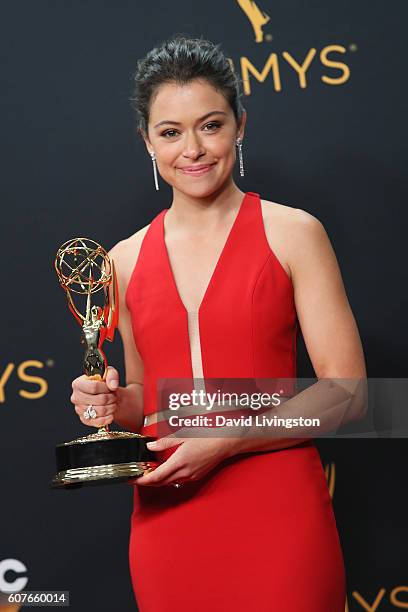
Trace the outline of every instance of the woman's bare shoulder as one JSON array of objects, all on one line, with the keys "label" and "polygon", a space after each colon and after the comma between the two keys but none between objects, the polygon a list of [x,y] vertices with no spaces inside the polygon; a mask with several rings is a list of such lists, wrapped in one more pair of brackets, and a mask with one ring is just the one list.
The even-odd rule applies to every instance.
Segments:
[{"label": "woman's bare shoulder", "polygon": [[111,248],[109,252],[109,255],[114,261],[118,276],[119,281],[121,283],[124,290],[127,286],[132,273],[137,261],[143,239],[147,232],[150,226],[150,223],[137,231],[127,238],[120,241]]},{"label": "woman's bare shoulder", "polygon": [[267,200],[261,200],[262,212],[266,236],[270,247],[292,280],[293,274],[293,266],[297,251],[303,251],[305,246],[312,241],[317,239],[324,229],[319,219],[307,211],[289,205]]},{"label": "woman's bare shoulder", "polygon": [[289,205],[263,199],[261,201],[263,214],[265,218],[284,223],[287,227],[292,226],[312,225],[320,222],[319,219],[310,213],[302,209]]}]

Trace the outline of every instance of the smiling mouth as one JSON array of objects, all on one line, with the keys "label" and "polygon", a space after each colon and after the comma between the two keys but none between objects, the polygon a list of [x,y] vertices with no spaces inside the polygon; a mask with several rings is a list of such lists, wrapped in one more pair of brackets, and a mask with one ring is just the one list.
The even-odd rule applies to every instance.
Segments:
[{"label": "smiling mouth", "polygon": [[205,166],[202,166],[196,169],[180,168],[178,169],[185,174],[191,175],[194,176],[198,176],[204,174],[212,169],[215,165],[214,162],[213,164],[209,164]]}]

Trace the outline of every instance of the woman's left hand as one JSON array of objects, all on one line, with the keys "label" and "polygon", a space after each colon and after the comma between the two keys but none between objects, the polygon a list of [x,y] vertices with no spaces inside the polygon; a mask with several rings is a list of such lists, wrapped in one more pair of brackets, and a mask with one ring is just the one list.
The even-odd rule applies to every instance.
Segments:
[{"label": "woman's left hand", "polygon": [[152,471],[136,479],[132,480],[132,484],[153,486],[172,485],[179,483],[198,480],[224,459],[232,455],[233,438],[190,438],[182,440],[169,436],[147,444],[149,450],[161,451],[174,446],[179,446],[168,459]]}]

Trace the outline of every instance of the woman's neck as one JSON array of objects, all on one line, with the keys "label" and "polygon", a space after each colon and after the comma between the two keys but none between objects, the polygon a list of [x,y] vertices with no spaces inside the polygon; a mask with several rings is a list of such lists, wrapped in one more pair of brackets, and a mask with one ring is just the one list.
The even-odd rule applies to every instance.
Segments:
[{"label": "woman's neck", "polygon": [[220,189],[203,198],[195,198],[189,195],[173,189],[173,202],[166,215],[166,220],[176,224],[180,228],[186,226],[192,229],[202,227],[202,224],[209,224],[218,223],[231,212],[239,208],[245,193],[240,190],[232,180]]}]

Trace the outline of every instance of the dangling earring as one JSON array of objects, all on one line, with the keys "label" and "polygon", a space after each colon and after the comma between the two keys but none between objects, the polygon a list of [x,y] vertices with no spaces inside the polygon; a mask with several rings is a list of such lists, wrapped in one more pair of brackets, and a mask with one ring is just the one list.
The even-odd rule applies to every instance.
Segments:
[{"label": "dangling earring", "polygon": [[242,139],[238,138],[236,141],[236,145],[238,148],[239,156],[240,176],[243,177],[244,175],[243,155],[242,154]]},{"label": "dangling earring", "polygon": [[158,180],[157,171],[156,161],[156,157],[154,152],[150,153],[153,165],[153,167],[155,186],[156,190],[159,190]]}]

